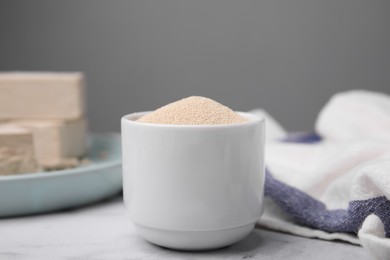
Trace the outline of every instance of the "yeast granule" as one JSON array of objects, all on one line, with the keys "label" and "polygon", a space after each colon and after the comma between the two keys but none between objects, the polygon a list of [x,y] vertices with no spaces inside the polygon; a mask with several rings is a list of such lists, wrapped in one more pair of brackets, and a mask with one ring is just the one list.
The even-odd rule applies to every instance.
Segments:
[{"label": "yeast granule", "polygon": [[210,125],[229,124],[246,122],[248,120],[227,107],[209,98],[197,96],[192,96],[169,104],[162,107],[138,119],[137,122],[158,124],[179,125]]}]

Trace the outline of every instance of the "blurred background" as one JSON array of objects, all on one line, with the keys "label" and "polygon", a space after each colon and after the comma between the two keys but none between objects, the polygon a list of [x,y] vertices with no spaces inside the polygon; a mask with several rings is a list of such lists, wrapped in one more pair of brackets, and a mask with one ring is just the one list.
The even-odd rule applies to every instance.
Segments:
[{"label": "blurred background", "polygon": [[88,89],[88,115],[92,132],[119,131],[121,116],[130,112],[152,110],[173,101],[192,95],[200,95],[212,98],[234,109],[243,111],[258,107],[266,110],[291,131],[312,129],[319,110],[334,93],[350,89],[366,89],[390,93],[390,1],[329,0],[325,1],[302,0],[288,1],[267,0],[263,1],[198,0],[68,1],[13,1],[0,1],[0,70],[82,71],[87,75]]}]

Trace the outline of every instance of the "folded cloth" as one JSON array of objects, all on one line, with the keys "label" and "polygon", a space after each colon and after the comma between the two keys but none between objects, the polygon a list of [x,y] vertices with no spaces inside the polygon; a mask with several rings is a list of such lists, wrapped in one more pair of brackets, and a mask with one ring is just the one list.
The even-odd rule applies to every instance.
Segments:
[{"label": "folded cloth", "polygon": [[[337,94],[325,106],[320,113],[316,125],[316,133],[287,135],[281,140],[268,140],[266,147],[266,155],[265,212],[258,222],[260,226],[304,236],[332,240],[336,239],[363,245],[376,259],[390,259],[390,97],[384,94],[358,90]],[[267,127],[268,132],[275,127]],[[267,124],[272,124],[272,120],[268,120]]]},{"label": "folded cloth", "polygon": [[316,131],[329,141],[363,140],[364,139],[384,141],[390,141],[390,96],[381,93],[371,92],[363,90],[355,90],[337,94],[333,96],[320,113],[316,125]]}]

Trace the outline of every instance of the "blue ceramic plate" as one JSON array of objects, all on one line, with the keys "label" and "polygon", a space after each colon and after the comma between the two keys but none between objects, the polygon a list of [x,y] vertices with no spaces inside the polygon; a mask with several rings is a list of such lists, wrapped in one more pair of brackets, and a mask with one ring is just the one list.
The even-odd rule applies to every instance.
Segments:
[{"label": "blue ceramic plate", "polygon": [[90,151],[87,157],[90,163],[76,168],[49,172],[42,172],[20,175],[0,176],[0,217],[14,216],[19,215],[32,214],[57,210],[79,206],[104,199],[120,192],[122,188],[121,159],[120,134],[99,134],[90,136]]}]

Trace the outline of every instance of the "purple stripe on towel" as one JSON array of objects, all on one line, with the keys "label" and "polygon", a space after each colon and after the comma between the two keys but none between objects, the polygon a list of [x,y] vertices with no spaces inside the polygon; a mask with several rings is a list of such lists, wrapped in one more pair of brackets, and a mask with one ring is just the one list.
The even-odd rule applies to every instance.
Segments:
[{"label": "purple stripe on towel", "polygon": [[366,217],[371,214],[377,215],[382,221],[385,227],[386,237],[390,237],[390,202],[387,198],[383,196],[365,200],[358,200],[349,202],[348,210],[343,209],[333,210],[327,210],[325,205],[311,196],[276,179],[266,170],[265,187],[265,195],[270,198],[286,213],[292,216],[297,224],[329,232],[338,232],[357,233]]},{"label": "purple stripe on towel", "polygon": [[316,143],[322,141],[322,137],[316,133],[314,132],[295,132],[297,133],[293,133],[287,134],[289,135],[281,140],[281,141],[287,143],[308,143],[306,144]]}]

